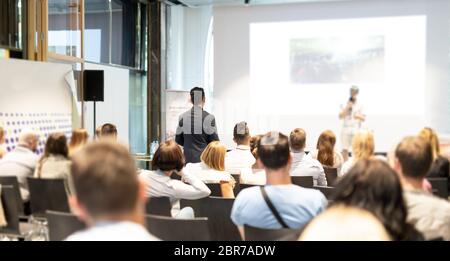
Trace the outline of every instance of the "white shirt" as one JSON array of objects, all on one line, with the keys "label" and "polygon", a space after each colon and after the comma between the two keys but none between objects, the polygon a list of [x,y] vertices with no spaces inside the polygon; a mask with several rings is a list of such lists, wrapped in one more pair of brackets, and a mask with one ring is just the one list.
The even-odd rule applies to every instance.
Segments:
[{"label": "white shirt", "polygon": [[313,178],[314,185],[327,186],[327,182],[326,177],[324,170],[322,166],[319,162],[308,155],[304,152],[295,152],[291,154],[293,159],[290,174],[292,176],[312,176]]},{"label": "white shirt", "polygon": [[450,241],[450,205],[449,201],[436,197],[420,190],[404,190],[404,196],[408,209],[408,215],[407,219],[408,223],[413,224],[417,230],[423,234],[426,240],[435,239],[441,237],[446,241]]},{"label": "white shirt", "polygon": [[[68,159],[60,155],[51,155],[42,161],[42,167],[40,162],[38,162],[34,173],[34,178],[55,179],[63,179],[65,182],[66,191],[70,196],[74,191],[73,182],[71,174],[71,161]],[[40,177],[39,174],[39,169],[40,171]]]},{"label": "white shirt", "polygon": [[29,197],[29,193],[28,189],[27,178],[33,176],[35,168],[39,158],[36,154],[26,147],[18,146],[15,150],[5,155],[0,161],[0,176],[17,176],[20,189],[21,196],[24,201],[28,201]]},{"label": "white shirt", "polygon": [[224,171],[220,171],[209,168],[207,165],[202,162],[198,163],[188,163],[184,169],[184,172],[187,173],[195,175],[198,178],[204,182],[208,184],[213,183],[219,183],[222,181],[228,182],[232,181],[233,178],[229,172]]},{"label": "white shirt", "polygon": [[339,177],[343,176],[348,173],[351,168],[353,167],[354,163],[354,159],[355,158],[351,157],[345,162],[344,163],[342,167],[341,173],[340,173]]},{"label": "white shirt", "polygon": [[139,177],[147,184],[146,189],[146,193],[148,197],[166,197],[170,198],[172,205],[172,216],[176,216],[180,210],[179,199],[185,199],[194,200],[206,197],[208,197],[211,193],[210,189],[199,178],[192,174],[187,173],[183,173],[182,178],[183,181],[172,179],[160,170],[154,171],[142,170]]},{"label": "white shirt", "polygon": [[242,145],[238,145],[235,149],[227,153],[225,159],[225,167],[228,172],[233,173],[239,174],[239,172],[243,169],[251,169],[253,165],[254,165],[256,161],[250,150],[249,146]]},{"label": "white shirt", "polygon": [[159,239],[152,235],[141,225],[132,222],[126,221],[121,222],[99,222],[94,226],[79,232],[74,233],[65,240],[67,241],[158,241]]},{"label": "white shirt", "polygon": [[243,169],[241,170],[240,181],[241,184],[256,185],[265,185],[266,183],[266,173],[264,169],[256,169],[246,168],[248,169]]},{"label": "white shirt", "polygon": [[[353,106],[351,110],[344,116],[343,121],[343,131],[353,133],[357,130],[361,128],[361,121],[355,119],[355,115],[359,114],[363,114],[363,110],[362,107],[359,102],[356,102]],[[345,106],[341,106],[341,110],[345,109],[346,104]]]}]

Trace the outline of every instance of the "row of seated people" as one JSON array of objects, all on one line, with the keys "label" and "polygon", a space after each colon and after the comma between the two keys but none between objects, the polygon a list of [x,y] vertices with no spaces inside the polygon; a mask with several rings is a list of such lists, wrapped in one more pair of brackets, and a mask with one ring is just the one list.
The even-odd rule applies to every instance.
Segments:
[{"label": "row of seated people", "polygon": [[[86,130],[82,129],[77,129],[72,132],[70,143],[64,133],[54,133],[49,135],[46,141],[43,155],[40,158],[36,152],[40,139],[40,134],[32,130],[24,130],[20,133],[18,143],[14,150],[8,153],[3,153],[0,159],[0,177],[5,176],[13,176],[17,177],[20,188],[21,197],[25,205],[26,212],[29,212],[29,193],[27,181],[28,177],[55,179],[64,179],[68,196],[74,192],[70,170],[71,164],[71,156],[84,147],[88,141],[88,134]],[[115,126],[107,123],[98,128],[95,138],[108,139],[114,140],[117,136],[117,130]],[[5,134],[0,131],[0,140],[4,139]]]},{"label": "row of seated people", "polygon": [[[262,169],[268,186],[264,189],[253,188],[243,191],[236,200],[231,217],[234,223],[242,230],[244,225],[265,228],[277,228],[281,227],[296,228],[302,227],[326,208],[327,202],[325,198],[319,191],[302,188],[291,184],[290,180],[295,159],[295,153],[303,153],[306,136],[302,130],[298,129],[292,132],[289,138],[276,132],[267,134],[258,140],[253,151],[258,159],[255,163]],[[166,196],[172,198],[173,206],[173,216],[180,218],[192,218],[194,214],[192,209],[179,209],[177,199],[194,199],[208,196],[210,192],[204,182],[221,182],[224,196],[233,197],[232,191],[233,181],[231,176],[226,177],[225,167],[226,161],[234,158],[225,156],[233,155],[233,151],[225,155],[225,148],[219,143],[211,143],[202,155],[202,162],[198,164],[188,164],[185,168],[182,149],[171,140],[162,144],[155,154],[152,165],[155,171],[141,171],[140,176],[144,185],[145,196],[157,197]],[[424,233],[425,238],[432,238],[436,237],[436,232],[427,232],[449,224],[445,215],[441,219],[421,213],[422,209],[414,211],[420,213],[416,219],[424,219],[428,221],[429,227],[418,229]],[[376,161],[368,157],[353,162],[353,166],[344,177],[349,179],[351,184],[363,176],[363,171],[370,168],[366,165],[376,165]],[[441,206],[444,214],[448,206],[432,197],[423,197],[419,194],[417,198],[413,197],[411,201],[426,201],[430,207]],[[407,232],[411,230],[402,230],[401,235],[390,235],[396,240],[417,238],[410,236],[420,234]],[[400,164],[395,165],[400,161],[399,152],[400,144],[397,148],[392,166],[400,173],[403,171]],[[422,142],[425,146],[419,151],[428,151],[432,154],[431,145],[422,138],[416,138],[418,143]],[[376,217],[383,222],[389,232],[389,225],[398,225],[388,217]],[[73,186],[73,192],[77,191],[77,199],[80,190],[76,188],[74,165],[72,166]],[[427,174],[432,161],[432,156],[430,156],[430,165],[425,162],[419,162]],[[373,172],[378,174],[373,177],[382,177],[379,172],[388,172],[380,167]],[[372,180],[371,184],[373,189],[381,189],[373,184],[380,184],[380,180]],[[375,197],[370,194],[363,194],[358,200]],[[279,211],[280,215],[274,215],[273,208],[268,207],[270,201],[275,207],[275,211]],[[394,196],[394,204],[399,210],[402,206]],[[423,187],[423,177],[413,177],[420,182],[421,190]],[[367,206],[368,210],[377,213],[376,206]],[[173,174],[181,176],[182,181],[170,178]],[[300,147],[295,148],[296,138],[300,140]],[[447,239],[444,228],[439,235]],[[384,164],[392,177],[392,170],[388,165]],[[248,128],[243,135],[249,140]],[[382,206],[390,209],[389,202],[380,202],[387,205]],[[385,191],[385,195],[392,195],[393,191]],[[79,208],[76,204],[72,204],[75,210]],[[388,190],[390,186],[380,186]],[[335,204],[340,202],[336,196]],[[365,208],[356,203],[356,207]],[[235,134],[235,142],[239,136]],[[346,184],[343,180],[338,184]],[[365,193],[371,192],[366,188]],[[400,194],[402,198],[402,191],[400,187]],[[380,193],[373,190],[373,194]],[[417,167],[413,174],[418,172]],[[364,166],[358,170],[359,165]],[[353,204],[342,201],[348,205]]]}]

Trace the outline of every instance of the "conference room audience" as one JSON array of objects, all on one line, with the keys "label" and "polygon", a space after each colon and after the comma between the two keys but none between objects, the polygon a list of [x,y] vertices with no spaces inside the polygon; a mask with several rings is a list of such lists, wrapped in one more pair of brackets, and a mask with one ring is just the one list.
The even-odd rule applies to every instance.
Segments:
[{"label": "conference room audience", "polygon": [[352,145],[352,157],[347,161],[343,165],[341,173],[341,176],[346,174],[358,161],[364,159],[368,159],[374,156],[375,144],[374,140],[374,136],[372,132],[368,130],[362,130],[357,132],[353,138]]},{"label": "conference room audience", "polygon": [[181,115],[179,120],[178,127],[177,127],[175,140],[179,145],[183,146],[184,150],[185,159],[187,163],[197,163],[201,161],[201,155],[208,144],[214,141],[219,141],[216,124],[215,117],[203,109],[205,104],[205,93],[203,88],[195,87],[190,92],[190,100],[192,104],[192,108]]},{"label": "conference room audience", "polygon": [[145,227],[145,204],[146,200],[145,185],[138,177],[134,161],[127,148],[111,142],[102,141],[88,145],[73,157],[72,172],[76,196],[71,196],[69,200],[72,208],[79,218],[87,224],[88,228],[82,231],[75,233],[67,238],[67,241],[148,241],[157,240],[157,238],[148,233]]},{"label": "conference room audience", "polygon": [[105,123],[107,124],[103,124],[101,128],[99,140],[109,140],[114,142],[117,141],[118,135],[117,127],[114,125],[110,123]]},{"label": "conference room audience", "polygon": [[76,129],[72,131],[72,135],[70,140],[68,148],[69,150],[69,157],[70,157],[75,154],[75,153],[81,149],[87,144],[89,136],[87,130],[83,129]]},{"label": "conference room audience", "polygon": [[248,225],[253,227],[267,229],[278,229],[283,228],[300,229],[308,222],[322,211],[327,206],[327,201],[323,194],[317,190],[304,188],[292,184],[289,172],[292,164],[292,157],[290,151],[288,137],[278,132],[270,132],[263,136],[259,142],[258,147],[258,156],[266,172],[267,180],[267,186],[257,186],[242,190],[236,198],[232,209],[231,218],[234,223],[238,227],[242,237],[244,237],[244,225]]},{"label": "conference room audience", "polygon": [[[182,218],[186,219],[195,217],[192,208],[187,207],[180,210],[180,205],[179,200],[184,199],[193,200],[208,197],[211,193],[210,189],[195,175],[183,171],[184,163],[184,156],[182,151],[178,144],[175,141],[171,140],[165,142],[160,145],[153,156],[152,165],[153,171],[141,171],[140,176],[146,183],[146,195],[151,198],[152,197],[169,197],[172,204],[172,216],[178,218]],[[183,181],[181,181],[170,177],[174,175],[179,175]]]},{"label": "conference room audience", "polygon": [[322,132],[319,137],[317,143],[316,150],[311,152],[311,157],[318,160],[324,167],[336,168],[338,176],[341,176],[342,167],[344,160],[341,153],[336,150],[335,147],[336,141],[336,137],[334,133],[330,130],[325,130],[327,131]]},{"label": "conference room audience", "polygon": [[373,214],[366,210],[359,208],[341,205],[330,207],[310,222],[302,233],[299,239],[301,241],[390,241],[391,237],[382,224]]},{"label": "conference room audience", "polygon": [[403,198],[401,183],[397,175],[386,162],[374,158],[370,159],[360,159],[354,166],[339,182],[331,199],[333,206],[340,205],[355,207],[367,210],[377,217],[384,226],[393,240],[423,240],[422,235],[411,225],[407,223],[407,209],[406,204]]},{"label": "conference room audience", "polygon": [[310,156],[306,154],[304,150],[306,145],[306,133],[303,129],[297,128],[290,133],[289,140],[292,156],[292,164],[290,172],[291,176],[309,176],[313,177],[313,181],[314,185],[327,186],[327,182],[325,173],[323,168],[320,162]]},{"label": "conference room audience", "polygon": [[220,184],[222,196],[228,198],[234,198],[234,194],[233,190],[235,183],[234,179],[229,172],[225,171],[225,160],[226,148],[223,144],[218,141],[213,142],[209,143],[201,155],[201,162],[197,163],[188,163],[184,169],[185,173],[191,173],[195,175],[205,183],[210,184]]},{"label": "conference room audience", "polygon": [[445,157],[441,155],[439,139],[437,133],[433,129],[429,128],[425,128],[420,131],[419,136],[423,138],[430,143],[432,150],[432,154],[433,162],[429,171],[428,172],[427,177],[439,177],[448,178],[448,191],[450,191],[450,164],[449,160]]},{"label": "conference room audience", "polygon": [[233,131],[233,141],[238,145],[235,149],[226,153],[225,162],[225,167],[228,172],[235,174],[240,174],[241,170],[246,169],[251,169],[256,161],[254,157],[251,152],[250,143],[251,138],[249,129],[246,122],[240,122],[235,125]]},{"label": "conference room audience", "polygon": [[3,127],[0,126],[0,159],[2,159],[6,153],[6,151],[3,146],[5,143],[6,136],[6,132],[3,128]]},{"label": "conference room audience", "polygon": [[17,147],[12,151],[6,154],[0,161],[0,176],[17,176],[22,200],[27,203],[29,199],[29,193],[27,181],[27,177],[32,177],[34,173],[36,165],[39,159],[38,155],[34,152],[36,152],[39,140],[39,136],[37,132],[30,130],[25,130],[20,133]]},{"label": "conference room audience", "polygon": [[66,193],[70,196],[73,192],[73,186],[71,174],[70,170],[71,166],[71,162],[69,159],[68,152],[67,139],[64,133],[52,133],[48,138],[46,142],[44,153],[38,162],[34,173],[34,177],[38,178],[53,179],[63,179],[65,183]]},{"label": "conference room audience", "polygon": [[439,238],[446,240],[450,240],[450,203],[446,200],[436,197],[429,193],[423,190],[423,182],[430,168],[433,161],[433,154],[431,145],[426,140],[421,137],[405,137],[398,145],[395,151],[395,158],[393,167],[399,175],[401,180],[408,211],[408,222],[412,224],[424,235],[427,240],[431,240]]}]

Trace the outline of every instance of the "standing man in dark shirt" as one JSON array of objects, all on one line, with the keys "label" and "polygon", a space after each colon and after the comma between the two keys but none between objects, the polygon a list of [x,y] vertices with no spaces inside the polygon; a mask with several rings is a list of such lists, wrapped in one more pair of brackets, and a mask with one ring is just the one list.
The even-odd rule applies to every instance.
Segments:
[{"label": "standing man in dark shirt", "polygon": [[180,118],[176,134],[176,142],[180,145],[184,147],[184,152],[186,163],[195,163],[200,162],[200,156],[203,151],[210,142],[219,140],[217,132],[216,124],[214,115],[210,114],[202,109],[205,103],[205,93],[203,89],[204,88],[196,87],[190,91],[190,96],[193,107],[188,111],[182,114]]}]

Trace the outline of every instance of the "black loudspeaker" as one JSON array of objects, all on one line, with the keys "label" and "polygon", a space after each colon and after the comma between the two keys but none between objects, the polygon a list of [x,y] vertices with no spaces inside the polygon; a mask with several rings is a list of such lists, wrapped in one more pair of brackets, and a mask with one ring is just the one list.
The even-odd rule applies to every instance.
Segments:
[{"label": "black loudspeaker", "polygon": [[84,97],[84,101],[88,101],[103,102],[104,100],[104,71],[102,70],[84,70],[83,75]]}]

